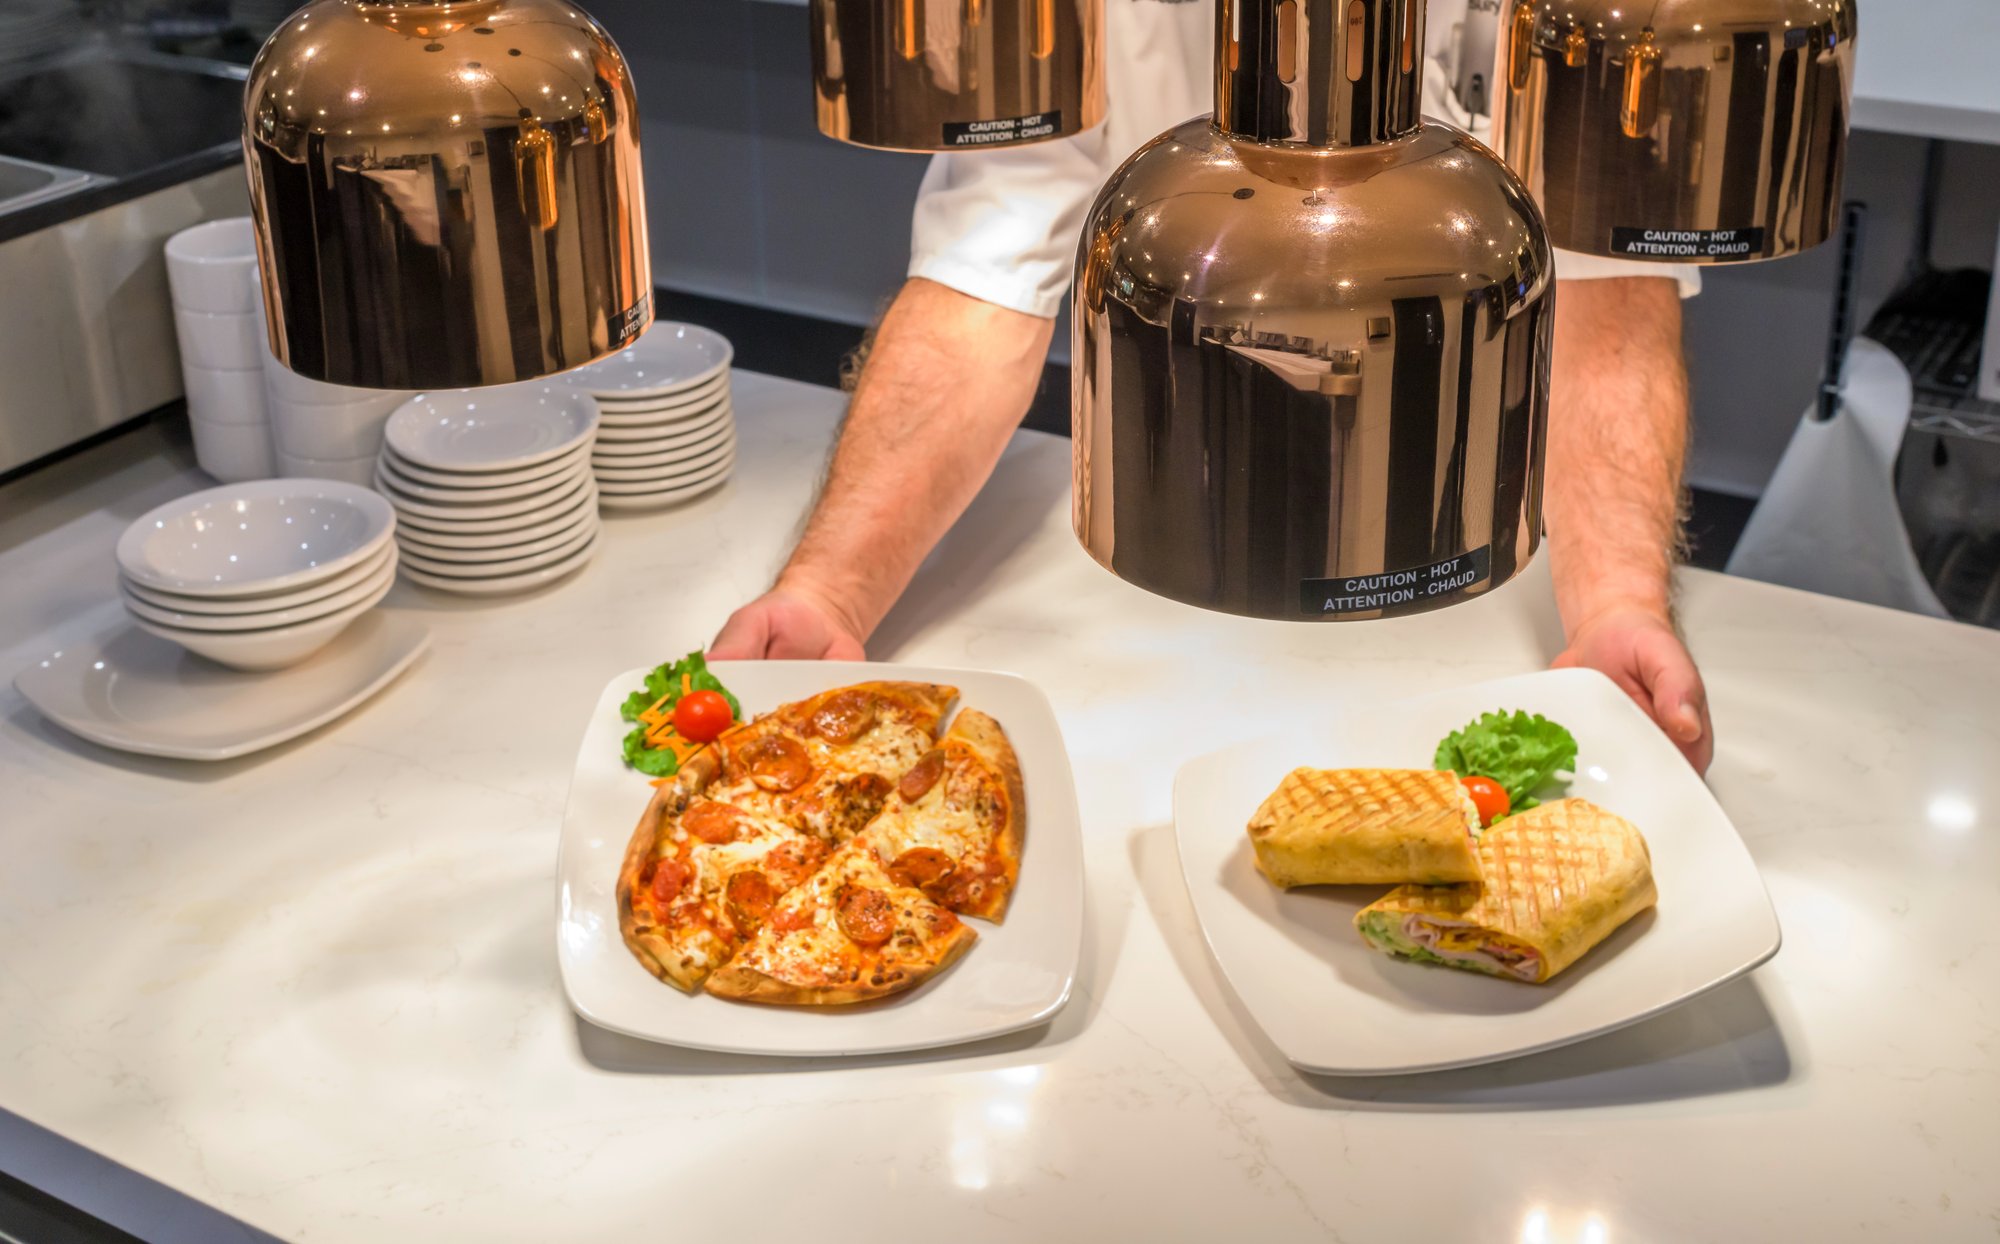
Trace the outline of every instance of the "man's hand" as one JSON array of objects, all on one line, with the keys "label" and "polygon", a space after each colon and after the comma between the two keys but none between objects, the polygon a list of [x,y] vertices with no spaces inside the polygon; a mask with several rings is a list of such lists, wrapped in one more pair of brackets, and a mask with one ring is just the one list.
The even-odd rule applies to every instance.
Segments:
[{"label": "man's hand", "polygon": [[813,591],[782,583],[732,613],[709,648],[708,657],[719,660],[766,659],[865,660],[863,642],[857,628],[843,617],[841,611]]},{"label": "man's hand", "polygon": [[1713,754],[1713,738],[1704,684],[1688,650],[1668,620],[1655,611],[1641,607],[1619,607],[1591,617],[1578,627],[1565,651],[1552,662],[1554,668],[1586,667],[1601,671],[1619,685],[1658,725],[1682,752],[1697,773],[1705,773]]}]

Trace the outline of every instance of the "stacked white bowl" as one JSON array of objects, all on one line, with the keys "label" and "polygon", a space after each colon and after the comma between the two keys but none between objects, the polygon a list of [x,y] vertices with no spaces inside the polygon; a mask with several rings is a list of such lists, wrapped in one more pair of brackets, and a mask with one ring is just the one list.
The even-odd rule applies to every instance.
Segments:
[{"label": "stacked white bowl", "polygon": [[598,400],[602,416],[592,460],[602,507],[609,509],[643,509],[681,502],[706,492],[725,482],[733,467],[736,442],[730,391],[730,364],[733,352],[727,340],[712,331],[683,323],[659,322],[630,347],[569,374]]},{"label": "stacked white bowl", "polygon": [[413,391],[365,389],[323,382],[299,375],[266,351],[263,360],[263,377],[277,470],[280,476],[328,478],[365,486],[372,482],[387,420],[394,411],[413,396]]},{"label": "stacked white bowl", "polygon": [[221,481],[263,479],[275,474],[275,460],[265,401],[263,362],[267,349],[254,237],[248,216],[208,222],[179,232],[167,240],[165,254],[189,414],[197,460],[204,472]]},{"label": "stacked white bowl", "polygon": [[402,574],[422,586],[466,595],[496,595],[533,589],[572,573],[596,556],[600,528],[597,487],[590,473],[591,448],[599,417],[597,404],[586,390],[562,377],[516,384],[418,395],[396,409],[387,422],[374,485],[397,510]]},{"label": "stacked white bowl", "polygon": [[124,604],[139,627],[221,664],[244,670],[273,670],[296,664],[318,651],[383,598],[393,584],[398,558],[392,538],[396,518],[386,500],[366,488],[325,480],[270,480],[224,485],[166,503],[138,519],[123,534],[116,549]]}]

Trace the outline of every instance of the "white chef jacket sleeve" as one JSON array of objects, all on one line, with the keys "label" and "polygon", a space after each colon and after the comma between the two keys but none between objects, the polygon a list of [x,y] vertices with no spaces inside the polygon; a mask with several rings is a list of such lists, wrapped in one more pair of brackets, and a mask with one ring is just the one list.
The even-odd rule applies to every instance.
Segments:
[{"label": "white chef jacket sleeve", "polygon": [[[1558,280],[1599,279],[1625,277],[1658,277],[1675,279],[1683,300],[1700,294],[1702,281],[1699,266],[1615,258],[1559,249],[1554,250],[1554,266]],[[1490,142],[1490,118],[1467,113],[1460,107],[1441,63],[1434,58],[1427,61],[1424,88],[1425,110],[1442,117],[1467,130],[1482,142]]]},{"label": "white chef jacket sleeve", "polygon": [[934,154],[919,190],[913,214],[910,276],[929,279],[976,298],[1034,316],[1055,318],[1069,288],[1083,217],[1108,173],[1103,126],[1068,138],[994,151]]}]

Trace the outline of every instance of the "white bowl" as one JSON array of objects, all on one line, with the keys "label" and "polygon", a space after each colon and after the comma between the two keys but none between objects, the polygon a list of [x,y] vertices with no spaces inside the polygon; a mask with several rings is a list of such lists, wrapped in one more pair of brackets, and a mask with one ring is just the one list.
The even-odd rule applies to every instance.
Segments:
[{"label": "white bowl", "polygon": [[592,478],[588,461],[581,461],[570,472],[552,478],[539,490],[527,496],[481,504],[452,504],[424,501],[402,492],[382,471],[379,462],[374,485],[394,506],[400,516],[422,520],[452,522],[495,520],[532,514],[551,513],[560,508],[567,508],[574,496]]},{"label": "white bowl", "polygon": [[338,613],[378,592],[394,575],[397,559],[392,557],[366,578],[331,596],[281,609],[228,615],[182,611],[162,607],[140,598],[128,584],[121,584],[124,606],[135,617],[175,628],[215,633],[265,631],[293,626]]},{"label": "white bowl", "polygon": [[243,670],[276,670],[298,663],[330,642],[363,613],[374,607],[393,585],[393,575],[362,600],[337,613],[295,625],[249,632],[216,632],[173,627],[135,616],[134,625],[220,664]]},{"label": "white bowl", "polygon": [[734,353],[728,341],[719,334],[690,324],[663,321],[655,323],[641,338],[628,347],[569,374],[596,394],[632,397],[664,395],[701,383],[729,366]]},{"label": "white bowl", "polygon": [[305,406],[341,405],[364,402],[386,402],[388,412],[417,394],[413,390],[372,389],[326,382],[300,375],[275,357],[266,347],[261,364],[272,400]]},{"label": "white bowl", "polygon": [[124,591],[140,600],[165,610],[194,615],[221,616],[252,614],[292,609],[342,593],[366,581],[371,581],[386,568],[392,568],[396,552],[393,545],[385,544],[377,552],[349,569],[303,588],[258,595],[227,598],[192,596],[137,584],[121,576],[120,585]]},{"label": "white bowl", "polygon": [[410,535],[427,545],[453,548],[482,549],[500,548],[541,539],[567,529],[596,511],[598,495],[594,482],[562,509],[545,515],[538,513],[509,518],[470,523],[414,518],[399,522],[398,535]]},{"label": "white bowl", "polygon": [[260,370],[216,369],[187,364],[182,369],[185,393],[190,417],[218,424],[265,425],[268,421],[263,379]]},{"label": "white bowl", "polygon": [[392,463],[398,476],[419,483],[452,488],[501,486],[545,479],[573,468],[577,460],[588,455],[590,445],[580,444],[564,455],[526,467],[508,471],[472,473],[434,470],[412,463],[396,454],[385,442],[382,455]]},{"label": "white bowl", "polygon": [[[428,537],[432,534],[412,528],[398,528],[397,543],[404,554],[437,563],[481,565],[529,556],[563,546],[580,533],[597,526],[598,516],[594,506],[580,511],[566,525],[546,535],[526,540],[515,540],[510,533],[503,533],[498,543],[481,546],[470,546],[435,543]],[[456,539],[479,539],[483,537],[462,537]]]},{"label": "white bowl", "polygon": [[556,458],[591,439],[598,422],[598,405],[588,392],[563,378],[464,390],[421,394],[405,403],[389,417],[385,440],[402,459],[434,470],[468,472],[513,470]]},{"label": "white bowl", "polygon": [[254,234],[250,217],[235,217],[193,226],[170,237],[164,247],[172,299],[175,304],[198,312],[243,314],[253,312],[261,299]]},{"label": "white bowl", "polygon": [[336,403],[314,404],[301,403],[282,398],[270,386],[268,373],[264,376],[269,421],[273,430],[274,443],[284,453],[303,458],[338,460],[377,455],[382,448],[384,427],[390,414],[407,398],[398,393],[378,394]]},{"label": "white bowl", "polygon": [[276,476],[283,478],[328,480],[373,490],[373,484],[377,459],[375,455],[364,455],[349,459],[325,459],[296,457],[275,449]]},{"label": "white bowl", "polygon": [[400,563],[420,571],[451,577],[496,577],[512,575],[536,569],[565,559],[597,535],[601,523],[594,519],[578,527],[551,547],[509,558],[486,561],[471,561],[427,557],[416,551],[404,550]]},{"label": "white bowl", "polygon": [[213,313],[192,310],[175,305],[174,314],[180,354],[184,364],[219,369],[262,370],[262,356],[267,352],[262,317],[255,312]]},{"label": "white bowl", "polygon": [[728,435],[715,445],[703,447],[696,453],[670,462],[628,467],[595,464],[593,470],[600,484],[613,483],[641,483],[671,480],[697,473],[733,455],[736,445],[734,435]]},{"label": "white bowl", "polygon": [[582,452],[564,460],[565,469],[525,481],[488,486],[472,483],[484,477],[462,475],[455,478],[467,483],[442,485],[414,480],[405,473],[398,459],[391,455],[384,455],[379,465],[380,473],[402,496],[445,505],[480,505],[530,496],[547,491],[577,471],[589,466]]},{"label": "white bowl", "polygon": [[389,542],[396,518],[388,500],[365,488],[329,480],[289,479],[234,484],[199,492],[159,506],[131,524],[119,539],[116,554],[119,567],[129,579],[145,586],[199,596],[240,597],[298,588],[330,577],[367,559]]},{"label": "white bowl", "polygon": [[277,472],[268,425],[261,422],[243,423],[215,423],[201,418],[190,417],[190,426],[197,463],[206,474],[222,483],[237,483],[270,479]]}]

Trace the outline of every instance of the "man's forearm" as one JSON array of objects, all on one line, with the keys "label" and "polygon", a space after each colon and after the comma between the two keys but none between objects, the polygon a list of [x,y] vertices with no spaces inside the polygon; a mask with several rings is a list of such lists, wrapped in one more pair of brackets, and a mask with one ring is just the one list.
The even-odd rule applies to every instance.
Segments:
[{"label": "man's forearm", "polygon": [[811,595],[841,615],[859,637],[870,633],[911,579],[926,553],[961,514],[989,475],[1034,396],[1054,322],[992,305],[927,280],[912,279],[901,290],[881,324],[857,385],[825,485],[779,584]]},{"label": "man's forearm", "polygon": [[1552,381],[1545,512],[1558,604],[1568,635],[1607,610],[1633,606],[1666,615],[1670,605],[1669,576],[1679,548],[1682,484],[1688,433],[1687,381],[1681,354],[1681,313],[1676,282],[1667,278],[1641,277],[1563,282],[1558,294]]}]

